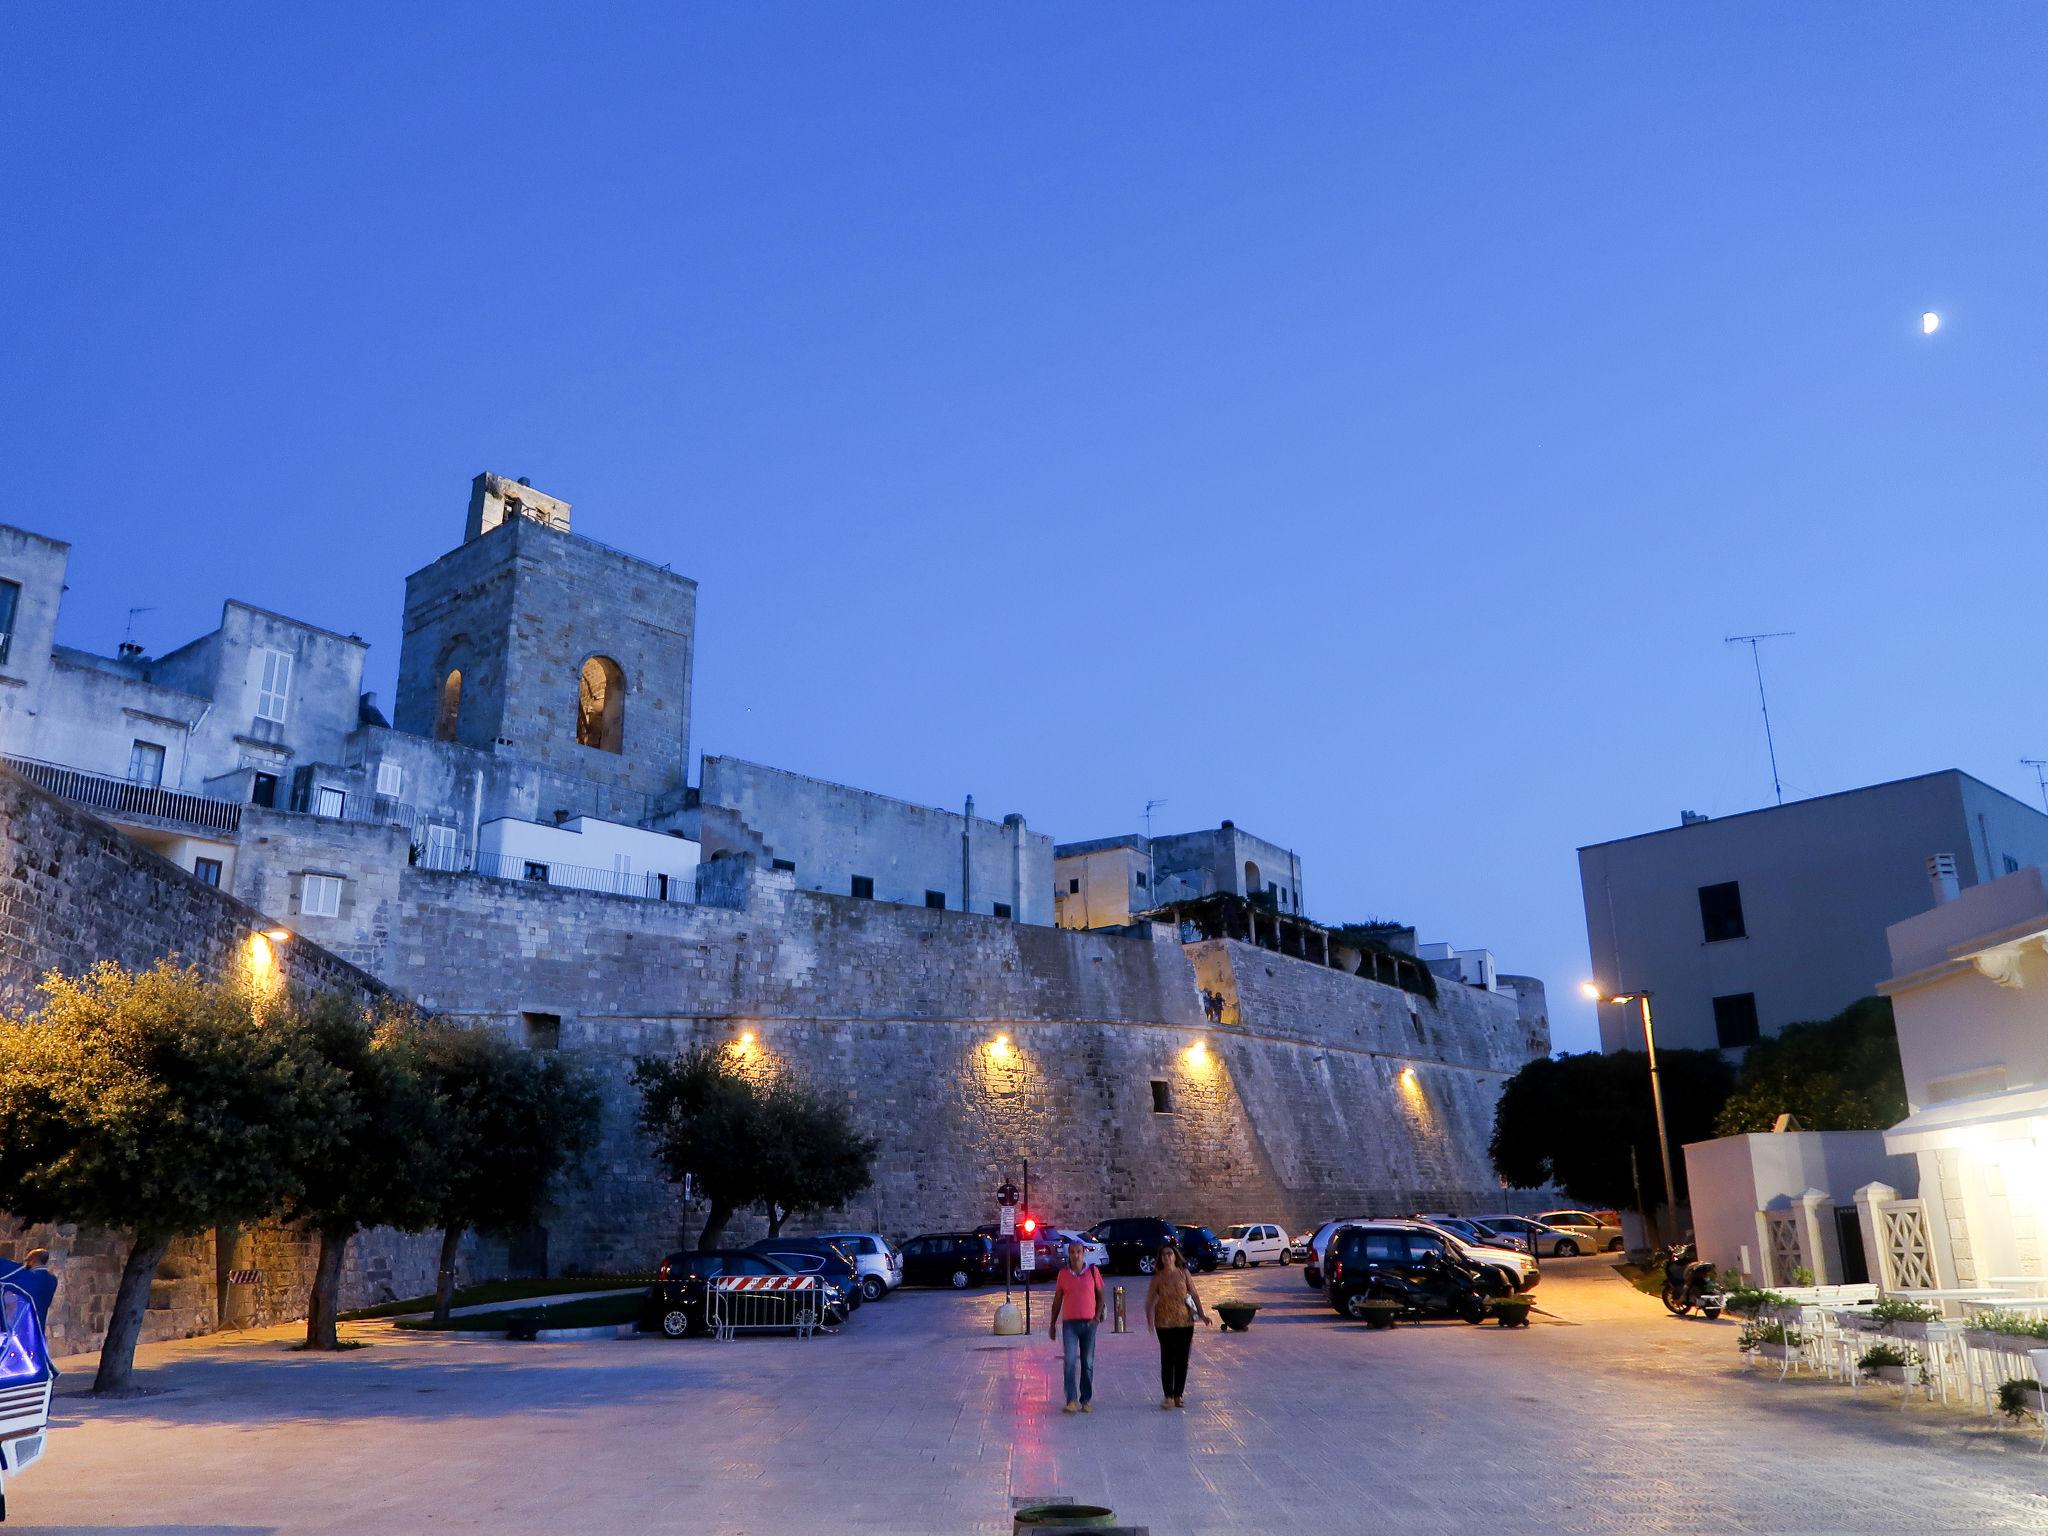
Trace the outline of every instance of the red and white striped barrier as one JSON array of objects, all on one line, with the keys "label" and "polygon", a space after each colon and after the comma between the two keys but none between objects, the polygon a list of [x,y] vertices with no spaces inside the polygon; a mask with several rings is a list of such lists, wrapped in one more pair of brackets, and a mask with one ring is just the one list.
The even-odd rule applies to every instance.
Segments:
[{"label": "red and white striped barrier", "polygon": [[712,1279],[707,1300],[708,1324],[719,1339],[731,1339],[740,1331],[795,1330],[798,1336],[806,1339],[822,1324],[825,1302],[823,1287],[816,1276],[776,1275],[768,1276],[720,1276]]},{"label": "red and white striped barrier", "polygon": [[714,1279],[714,1289],[723,1292],[763,1292],[819,1289],[819,1282],[815,1276],[725,1276]]}]

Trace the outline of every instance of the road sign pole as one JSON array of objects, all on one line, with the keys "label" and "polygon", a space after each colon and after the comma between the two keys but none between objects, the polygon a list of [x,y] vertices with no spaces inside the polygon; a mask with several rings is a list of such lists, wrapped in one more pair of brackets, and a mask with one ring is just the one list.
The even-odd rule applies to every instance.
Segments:
[{"label": "road sign pole", "polygon": [[[1029,1169],[1028,1157],[1022,1160],[1023,1207],[1028,1215],[1032,1209],[1030,1194]],[[1024,1318],[1027,1337],[1031,1329],[1031,1294],[1028,1282],[1024,1288]],[[1035,1231],[1031,1236],[1035,1246]],[[1036,1265],[1034,1252],[1034,1270]]]}]

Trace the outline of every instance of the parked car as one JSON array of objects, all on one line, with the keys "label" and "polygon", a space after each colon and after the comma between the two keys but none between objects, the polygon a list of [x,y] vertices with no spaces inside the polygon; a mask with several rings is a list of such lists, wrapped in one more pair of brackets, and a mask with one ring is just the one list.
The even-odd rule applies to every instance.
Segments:
[{"label": "parked car", "polygon": [[[1383,1326],[1397,1318],[1457,1317],[1473,1324],[1484,1321],[1503,1286],[1496,1272],[1458,1258],[1451,1239],[1419,1224],[1386,1222],[1346,1225],[1333,1234],[1326,1255],[1325,1297],[1339,1314]],[[1373,1307],[1372,1302],[1396,1302],[1395,1308]]]},{"label": "parked car", "polygon": [[1295,1263],[1306,1263],[1310,1255],[1313,1229],[1294,1235],[1287,1250],[1287,1258]]},{"label": "parked car", "polygon": [[1523,1239],[1513,1236],[1498,1236],[1483,1230],[1468,1218],[1439,1214],[1419,1214],[1409,1219],[1429,1224],[1453,1233],[1470,1245],[1494,1246],[1526,1251],[1526,1245]]},{"label": "parked car", "polygon": [[1044,1273],[1064,1262],[1064,1251],[1055,1244],[1049,1231],[1041,1226],[1032,1237],[1033,1269],[1025,1271],[1021,1262],[1023,1239],[1017,1233],[1005,1238],[996,1223],[984,1223],[973,1229],[977,1235],[988,1237],[994,1242],[999,1275],[1006,1268],[1021,1279],[1042,1278]]},{"label": "parked car", "polygon": [[[707,1332],[707,1294],[710,1280],[727,1275],[757,1276],[788,1275],[796,1272],[770,1256],[748,1250],[713,1250],[672,1254],[661,1264],[657,1278],[644,1297],[640,1326],[643,1331],[658,1331],[673,1339]],[[814,1293],[765,1293],[764,1306],[787,1305],[789,1325],[794,1326],[799,1308],[820,1303]]]},{"label": "parked car", "polygon": [[1535,1219],[1551,1227],[1582,1235],[1585,1251],[1621,1251],[1625,1243],[1618,1217],[1614,1213],[1594,1212],[1578,1209],[1564,1209],[1539,1213]]},{"label": "parked car", "polygon": [[885,1236],[874,1233],[836,1233],[823,1235],[824,1240],[834,1243],[853,1258],[858,1270],[861,1294],[867,1301],[878,1301],[903,1283],[903,1264],[900,1254]]},{"label": "parked car", "polygon": [[1188,1267],[1197,1272],[1214,1272],[1224,1261],[1224,1255],[1220,1241],[1212,1230],[1204,1226],[1176,1224],[1175,1231],[1179,1248]]},{"label": "parked car", "polygon": [[926,1233],[906,1241],[901,1250],[905,1284],[919,1285],[941,1285],[960,1289],[1001,1279],[1001,1272],[992,1238],[974,1232]]},{"label": "parked car", "polygon": [[828,1305],[828,1322],[832,1311],[837,1311],[841,1322],[860,1305],[864,1297],[857,1263],[845,1250],[829,1240],[817,1238],[768,1238],[752,1244],[752,1250],[779,1260],[794,1273],[817,1275],[833,1295],[833,1303]]},{"label": "parked car", "polygon": [[1307,1252],[1303,1260],[1305,1282],[1311,1289],[1320,1290],[1324,1284],[1321,1267],[1323,1255],[1330,1236],[1338,1227],[1369,1219],[1361,1217],[1329,1220],[1318,1226],[1307,1240]]},{"label": "parked car", "polygon": [[1090,1229],[1088,1235],[1103,1246],[1108,1256],[1104,1271],[1149,1274],[1156,1272],[1158,1250],[1168,1246],[1180,1248],[1179,1235],[1175,1225],[1155,1216],[1107,1219]]},{"label": "parked car", "polygon": [[1540,1266],[1534,1257],[1521,1249],[1492,1242],[1470,1242],[1460,1234],[1428,1221],[1410,1220],[1390,1223],[1394,1225],[1418,1226],[1437,1232],[1449,1239],[1452,1254],[1463,1261],[1494,1270],[1513,1292],[1531,1291],[1541,1280]]},{"label": "parked car", "polygon": [[1235,1269],[1273,1261],[1285,1266],[1289,1261],[1289,1241],[1280,1225],[1273,1223],[1248,1223],[1235,1226],[1220,1240],[1225,1262]]},{"label": "parked car", "polygon": [[1521,1237],[1537,1257],[1572,1257],[1586,1251],[1588,1246],[1583,1236],[1575,1231],[1555,1228],[1530,1218],[1500,1214],[1473,1217],[1473,1222],[1484,1230],[1502,1237]]},{"label": "parked car", "polygon": [[1103,1244],[1085,1233],[1067,1229],[1050,1228],[1041,1230],[1042,1248],[1050,1248],[1050,1265],[1056,1267],[1066,1264],[1066,1252],[1069,1245],[1078,1242],[1083,1246],[1085,1264],[1098,1268],[1106,1268],[1108,1263],[1108,1250]]}]

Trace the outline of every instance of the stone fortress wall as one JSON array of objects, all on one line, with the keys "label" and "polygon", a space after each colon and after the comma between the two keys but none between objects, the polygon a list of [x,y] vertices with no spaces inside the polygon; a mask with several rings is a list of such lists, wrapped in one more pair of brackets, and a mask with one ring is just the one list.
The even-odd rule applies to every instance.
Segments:
[{"label": "stone fortress wall", "polygon": [[[1448,984],[1436,1001],[1233,940],[1185,944],[1161,926],[1148,938],[1020,925],[974,914],[893,906],[797,890],[789,874],[751,869],[726,906],[658,904],[548,888],[511,887],[414,869],[403,876],[394,950],[382,974],[425,1005],[482,1026],[518,1030],[525,1014],[560,1019],[560,1046],[601,1082],[607,1118],[591,1181],[564,1201],[548,1231],[550,1265],[635,1269],[673,1247],[682,1215],[634,1125],[633,1060],[706,1041],[761,1076],[792,1070],[850,1097],[861,1125],[883,1143],[874,1190],[825,1222],[874,1227],[898,1237],[992,1219],[988,1190],[1030,1157],[1035,1204],[1046,1217],[1079,1226],[1116,1214],[1157,1213],[1216,1225],[1255,1219],[1302,1225],[1329,1215],[1509,1205],[1485,1157],[1494,1103],[1508,1075],[1549,1045],[1539,992],[1515,998]],[[1201,990],[1224,994],[1224,1023],[1204,1018]],[[731,880],[733,860],[705,867]]]}]

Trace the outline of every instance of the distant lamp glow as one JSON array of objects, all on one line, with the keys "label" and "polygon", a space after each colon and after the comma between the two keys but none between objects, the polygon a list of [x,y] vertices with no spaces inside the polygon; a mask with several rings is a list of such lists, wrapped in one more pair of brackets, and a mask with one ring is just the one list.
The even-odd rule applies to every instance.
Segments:
[{"label": "distant lamp glow", "polygon": [[1939,328],[1941,322],[1940,317],[1936,312],[1929,311],[1923,313],[1921,317],[1921,327],[1923,335],[1934,335]]},{"label": "distant lamp glow", "polygon": [[989,1049],[991,1055],[1001,1058],[1008,1055],[1011,1049],[1010,1037],[1006,1034],[998,1034],[990,1044]]},{"label": "distant lamp glow", "polygon": [[742,1031],[738,1038],[738,1045],[743,1048],[749,1048],[756,1043],[756,1033],[750,1029]]},{"label": "distant lamp glow", "polygon": [[1189,1060],[1193,1063],[1199,1064],[1206,1059],[1208,1052],[1205,1041],[1197,1040],[1187,1048],[1186,1054]]},{"label": "distant lamp glow", "polygon": [[290,930],[282,928],[272,928],[263,931],[263,937],[273,942],[285,942],[293,938]]},{"label": "distant lamp glow", "polygon": [[1595,1001],[1600,1001],[1604,999],[1604,993],[1597,983],[1590,981],[1586,981],[1581,984],[1581,990],[1584,996]]},{"label": "distant lamp glow", "polygon": [[1414,1066],[1405,1066],[1399,1075],[1399,1081],[1405,1086],[1413,1086],[1417,1080],[1417,1074]]}]

